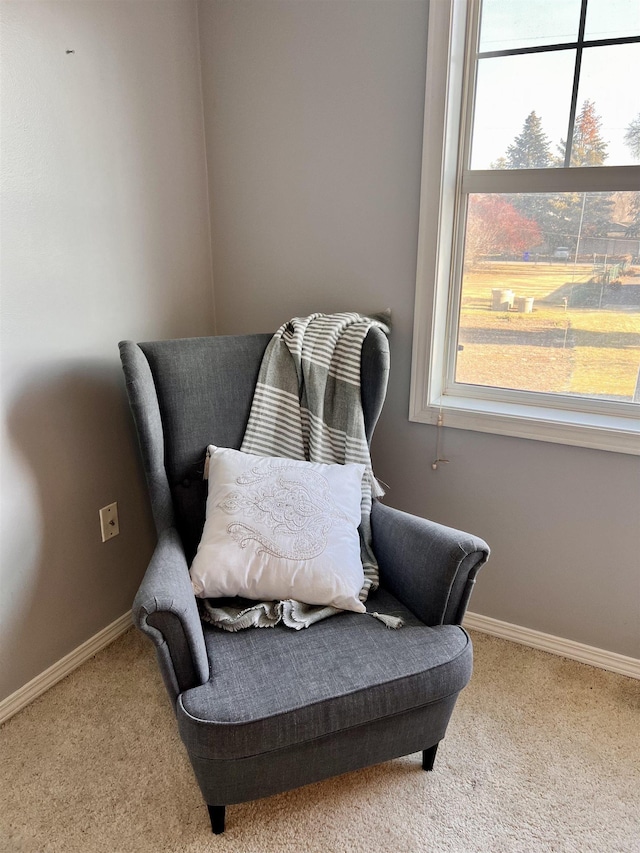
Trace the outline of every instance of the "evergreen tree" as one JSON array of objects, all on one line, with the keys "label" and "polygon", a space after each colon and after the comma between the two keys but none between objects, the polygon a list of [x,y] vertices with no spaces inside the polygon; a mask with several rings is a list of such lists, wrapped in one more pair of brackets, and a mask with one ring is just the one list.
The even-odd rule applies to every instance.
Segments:
[{"label": "evergreen tree", "polygon": [[[552,242],[556,245],[567,245],[572,251],[577,247],[579,235],[582,240],[586,237],[605,237],[611,226],[612,212],[614,204],[614,193],[608,192],[579,192],[577,193],[565,193],[555,196],[553,200],[553,210],[555,222],[550,234]],[[579,254],[582,249],[578,246]]]},{"label": "evergreen tree", "polygon": [[629,211],[629,216],[625,233],[625,237],[630,238],[640,238],[640,192],[635,192],[630,194]]},{"label": "evergreen tree", "polygon": [[[515,169],[546,168],[553,165],[549,138],[543,131],[541,118],[532,110],[525,120],[521,131],[507,149],[505,155],[492,164],[492,168]],[[531,194],[517,194],[509,197],[510,204],[526,219],[535,221],[541,231],[539,245],[543,242],[543,233],[549,230],[550,200],[549,195]]]},{"label": "evergreen tree", "polygon": [[625,131],[624,140],[625,144],[629,149],[634,160],[640,160],[640,112],[629,124]]},{"label": "evergreen tree", "polygon": [[[570,166],[574,167],[603,165],[608,155],[607,152],[608,144],[601,136],[602,120],[595,110],[595,103],[587,98],[584,102],[580,112],[576,118],[574,126],[570,160]],[[562,140],[558,149],[564,162],[566,146],[566,141]]]},{"label": "evergreen tree", "polygon": [[506,168],[513,169],[546,168],[551,165],[552,160],[549,139],[543,131],[541,120],[533,110],[526,118],[522,131],[514,140],[513,144],[508,147],[505,158]]},{"label": "evergreen tree", "polygon": [[[553,207],[555,224],[552,230],[552,235],[556,243],[561,242],[572,249],[576,247],[578,234],[582,237],[591,236],[605,236],[610,226],[614,201],[614,193],[566,193],[555,197]],[[576,119],[573,132],[570,160],[570,167],[591,167],[603,165],[608,155],[607,150],[608,144],[602,137],[602,121],[596,110],[594,102],[586,99]],[[558,149],[563,164],[566,144],[563,139]]]}]

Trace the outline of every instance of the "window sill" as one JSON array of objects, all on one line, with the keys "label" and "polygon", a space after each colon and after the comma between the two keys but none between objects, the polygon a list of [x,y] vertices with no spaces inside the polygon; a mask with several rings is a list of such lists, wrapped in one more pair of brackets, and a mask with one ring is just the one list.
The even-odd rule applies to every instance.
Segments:
[{"label": "window sill", "polygon": [[452,396],[447,395],[422,409],[411,413],[410,421],[436,424],[440,415],[444,426],[575,446],[585,447],[640,456],[640,418],[572,411],[547,407]]}]

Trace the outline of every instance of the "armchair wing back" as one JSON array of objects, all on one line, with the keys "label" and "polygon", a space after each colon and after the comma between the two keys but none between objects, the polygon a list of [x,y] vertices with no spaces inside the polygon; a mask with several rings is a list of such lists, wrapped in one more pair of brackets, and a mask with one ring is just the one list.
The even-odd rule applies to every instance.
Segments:
[{"label": "armchair wing back", "polygon": [[[271,334],[242,335],[157,341],[137,344],[129,341],[120,343],[120,351],[129,397],[137,428],[157,532],[175,525],[183,541],[188,562],[193,558],[202,533],[206,500],[206,483],[203,479],[204,454],[207,446],[212,443],[222,447],[239,448],[245,431],[261,360]],[[369,440],[381,411],[386,391],[389,362],[388,342],[382,331],[374,326],[366,337],[362,352],[363,375],[362,394],[367,436]]]}]

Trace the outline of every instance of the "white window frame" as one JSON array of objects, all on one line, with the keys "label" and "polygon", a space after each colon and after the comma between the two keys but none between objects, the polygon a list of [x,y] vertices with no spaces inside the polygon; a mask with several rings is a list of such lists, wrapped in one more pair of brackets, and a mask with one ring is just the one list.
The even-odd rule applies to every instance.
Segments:
[{"label": "white window frame", "polygon": [[461,288],[461,246],[463,230],[456,221],[463,206],[456,201],[468,192],[516,192],[603,191],[640,189],[639,167],[600,167],[557,169],[535,169],[524,172],[486,170],[462,176],[466,153],[459,144],[470,116],[462,111],[473,50],[465,45],[467,28],[474,25],[480,8],[477,0],[431,0],[429,11],[424,130],[410,406],[409,418],[413,421],[632,454],[640,456],[640,419],[638,405],[555,394],[547,394],[464,385],[453,381],[458,311]]}]

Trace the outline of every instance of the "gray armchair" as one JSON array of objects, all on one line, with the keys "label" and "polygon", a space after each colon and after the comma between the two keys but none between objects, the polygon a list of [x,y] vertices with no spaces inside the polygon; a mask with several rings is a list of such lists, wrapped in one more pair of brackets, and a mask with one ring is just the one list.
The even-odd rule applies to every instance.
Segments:
[{"label": "gray armchair", "polygon": [[[477,573],[489,555],[487,544],[473,536],[408,515],[375,501],[372,512],[373,542],[380,568],[381,586],[367,601],[367,609],[404,617],[405,627],[392,631],[376,619],[345,612],[297,632],[281,626],[228,633],[201,623],[188,572],[204,523],[207,486],[202,474],[207,444],[239,448],[246,425],[261,359],[271,335],[251,335],[119,344],[128,393],[138,433],[158,538],[157,547],[133,604],[134,622],[155,644],[160,669],[177,718],[177,725],[208,808],[213,832],[224,831],[225,806],[267,796],[348,771],[422,750],[424,769],[431,770],[439,741],[443,738],[459,691],[469,682],[472,666],[472,643],[460,625]],[[362,398],[369,441],[381,410],[389,368],[387,337],[373,327],[365,340],[362,357]]]}]

